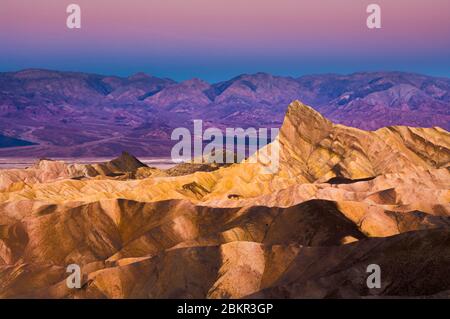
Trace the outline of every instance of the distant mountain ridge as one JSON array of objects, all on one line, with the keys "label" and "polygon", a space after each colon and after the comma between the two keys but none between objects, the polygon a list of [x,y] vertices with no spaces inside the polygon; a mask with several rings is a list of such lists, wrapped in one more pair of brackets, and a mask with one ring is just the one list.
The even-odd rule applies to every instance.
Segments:
[{"label": "distant mountain ridge", "polygon": [[[334,122],[359,128],[374,130],[384,126],[403,125],[418,127],[431,127],[438,126],[450,131],[450,79],[400,72],[371,72],[346,75],[328,74],[303,76],[296,78],[270,75],[266,73],[244,74],[222,82],[211,84],[199,79],[193,79],[181,82],[140,73],[128,77],[108,76],[75,72],[65,72],[36,69],[28,69],[23,71],[0,73],[0,134],[13,138],[26,140],[40,145],[14,149],[14,156],[111,156],[125,149],[139,156],[168,156],[171,147],[170,134],[174,127],[190,127],[192,119],[203,119],[205,126],[230,127],[280,127],[287,107],[294,100],[299,99],[312,106]],[[0,150],[0,156],[12,156],[10,148]]]}]

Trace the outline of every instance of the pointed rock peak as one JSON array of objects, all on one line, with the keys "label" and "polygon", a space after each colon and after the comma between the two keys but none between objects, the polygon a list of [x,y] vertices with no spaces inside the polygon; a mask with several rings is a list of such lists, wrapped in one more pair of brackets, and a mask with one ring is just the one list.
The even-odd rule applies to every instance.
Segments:
[{"label": "pointed rock peak", "polygon": [[307,105],[298,100],[294,100],[288,107],[287,114],[286,112],[286,117],[288,117],[300,119],[305,120],[305,121],[309,119],[312,120],[317,120],[327,122],[331,124],[329,120],[324,117],[320,113],[310,106]]},{"label": "pointed rock peak", "polygon": [[134,75],[128,77],[128,79],[133,81],[144,80],[152,78],[152,76],[147,74],[143,72],[139,72],[135,74],[132,74]]},{"label": "pointed rock peak", "polygon": [[311,142],[319,140],[328,134],[328,133],[333,127],[333,123],[324,117],[318,112],[311,107],[304,104],[298,100],[291,103],[288,108],[283,124],[280,131],[280,135],[282,139],[287,140],[294,145],[299,138],[305,139]]},{"label": "pointed rock peak", "polygon": [[141,162],[135,157],[127,152],[124,151],[118,158],[111,160],[108,164],[113,167],[111,168],[125,172],[133,172],[137,170],[138,168],[143,167],[147,167],[147,165]]}]

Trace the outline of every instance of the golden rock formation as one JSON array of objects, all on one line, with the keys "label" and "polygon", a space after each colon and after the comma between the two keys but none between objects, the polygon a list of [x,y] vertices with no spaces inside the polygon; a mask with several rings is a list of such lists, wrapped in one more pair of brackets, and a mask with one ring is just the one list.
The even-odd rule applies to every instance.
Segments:
[{"label": "golden rock formation", "polygon": [[[430,296],[450,291],[447,271],[450,266],[450,133],[440,128],[391,127],[368,131],[333,124],[311,108],[295,101],[289,107],[277,141],[280,152],[278,171],[262,174],[264,164],[247,161],[226,167],[183,166],[167,171],[147,167],[128,153],[110,162],[84,165],[42,160],[29,169],[0,170],[0,297],[91,298],[212,298],[292,297]],[[383,271],[382,289],[369,290],[366,285],[366,266],[372,263],[380,264]],[[79,264],[83,274],[81,289],[69,289],[66,284],[66,267],[71,264]],[[415,286],[407,286],[414,279]]]}]

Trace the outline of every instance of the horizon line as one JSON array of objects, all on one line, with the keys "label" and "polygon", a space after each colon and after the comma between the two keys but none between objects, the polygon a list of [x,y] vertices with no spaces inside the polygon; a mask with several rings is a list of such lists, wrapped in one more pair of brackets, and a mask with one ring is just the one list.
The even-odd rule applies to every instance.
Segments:
[{"label": "horizon line", "polygon": [[142,74],[151,77],[170,80],[178,83],[182,83],[191,80],[197,79],[205,82],[209,84],[215,84],[225,82],[244,76],[252,76],[260,74],[269,75],[275,77],[291,78],[295,80],[309,76],[351,76],[359,74],[384,73],[388,73],[393,74],[397,73],[424,76],[436,78],[450,79],[450,75],[446,76],[440,75],[440,76],[412,71],[390,70],[377,70],[365,71],[363,70],[345,73],[343,72],[327,72],[307,73],[300,75],[283,75],[262,71],[245,73],[240,73],[223,80],[217,81],[211,81],[203,79],[200,77],[194,76],[184,80],[176,80],[170,77],[160,75],[156,75],[142,71],[135,72],[127,75],[121,75],[110,73],[104,73],[88,71],[83,71],[67,70],[36,67],[31,67],[29,68],[25,68],[12,71],[4,71],[0,70],[0,74],[13,73],[18,73],[28,71],[33,71],[56,72],[63,73],[86,74],[104,77],[115,77],[124,79],[128,79],[134,76]]}]

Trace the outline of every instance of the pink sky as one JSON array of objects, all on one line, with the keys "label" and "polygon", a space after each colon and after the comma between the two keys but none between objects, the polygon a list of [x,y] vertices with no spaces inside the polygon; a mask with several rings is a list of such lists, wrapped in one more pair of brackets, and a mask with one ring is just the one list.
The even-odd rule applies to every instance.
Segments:
[{"label": "pink sky", "polygon": [[[122,55],[126,58],[141,56],[164,60],[166,56],[195,59],[207,53],[215,57],[271,56],[280,58],[297,55],[304,57],[327,57],[328,55],[354,57],[383,55],[388,59],[411,55],[412,59],[450,53],[450,0],[371,0],[138,0],[71,0],[2,0],[0,6],[0,38],[5,46],[4,53],[0,53],[0,58],[9,58],[13,63],[20,64],[12,55],[27,57],[26,52],[33,54],[32,61],[56,54],[77,54],[86,59],[90,56],[97,59],[99,54]],[[78,3],[82,9],[82,30],[67,30],[65,24],[66,16],[65,9],[69,3]],[[366,8],[369,3],[378,3],[382,9],[382,30],[369,30],[365,23],[367,17]]]}]

